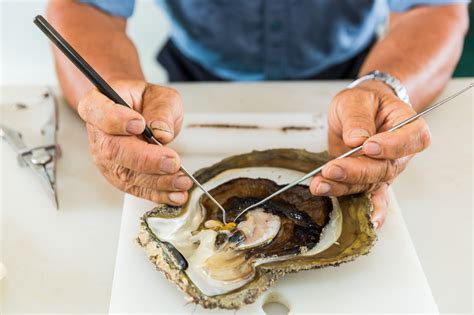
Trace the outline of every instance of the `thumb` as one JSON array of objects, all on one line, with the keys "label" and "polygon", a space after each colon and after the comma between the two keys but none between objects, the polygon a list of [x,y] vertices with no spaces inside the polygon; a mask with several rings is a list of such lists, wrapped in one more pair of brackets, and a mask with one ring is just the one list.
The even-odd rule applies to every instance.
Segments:
[{"label": "thumb", "polygon": [[366,91],[354,89],[344,91],[338,98],[336,105],[336,110],[342,129],[342,137],[345,145],[349,147],[355,147],[364,143],[364,141],[372,135],[376,133],[376,126],[375,121],[378,104],[378,100],[375,95]]},{"label": "thumb", "polygon": [[169,88],[156,85],[149,85],[146,89],[143,95],[142,106],[142,113],[155,138],[165,144],[173,140],[179,132],[183,118],[183,107],[181,98],[179,94],[176,90]]},{"label": "thumb", "polygon": [[93,89],[84,96],[80,101],[78,105],[78,112],[81,118],[86,122],[97,127],[104,132],[111,135],[138,135],[142,133],[145,128],[145,120],[139,113],[129,108],[116,104],[105,96],[95,89]]}]

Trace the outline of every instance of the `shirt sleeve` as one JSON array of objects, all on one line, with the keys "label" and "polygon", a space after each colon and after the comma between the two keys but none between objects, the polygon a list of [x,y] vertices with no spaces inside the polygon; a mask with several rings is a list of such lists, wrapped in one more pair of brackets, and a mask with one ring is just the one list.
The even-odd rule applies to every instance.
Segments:
[{"label": "shirt sleeve", "polygon": [[126,18],[130,17],[133,13],[135,4],[135,0],[78,0],[82,3],[91,5],[109,14],[114,16],[118,16]]},{"label": "shirt sleeve", "polygon": [[391,11],[401,12],[406,11],[410,9],[415,6],[422,5],[438,5],[461,4],[467,4],[471,2],[471,0],[387,0],[389,7]]}]

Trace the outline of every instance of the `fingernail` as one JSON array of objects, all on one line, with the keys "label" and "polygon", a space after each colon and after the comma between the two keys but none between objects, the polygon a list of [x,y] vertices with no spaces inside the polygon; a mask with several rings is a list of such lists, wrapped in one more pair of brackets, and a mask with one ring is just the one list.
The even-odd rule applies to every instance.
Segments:
[{"label": "fingernail", "polygon": [[150,124],[150,128],[154,131],[166,132],[172,134],[172,131],[169,125],[166,123],[162,121],[160,121],[156,120],[158,121],[154,121]]},{"label": "fingernail", "polygon": [[335,165],[332,165],[328,170],[327,174],[330,179],[339,180],[343,179],[345,175],[345,174],[344,170],[340,167]]},{"label": "fingernail", "polygon": [[377,229],[379,225],[378,221],[372,221],[373,226],[374,230],[378,230]]},{"label": "fingernail", "polygon": [[166,173],[174,173],[178,171],[178,164],[176,160],[177,159],[165,157],[163,161],[162,161],[160,170]]},{"label": "fingernail", "polygon": [[174,185],[176,189],[180,189],[185,190],[189,189],[192,185],[192,182],[190,178],[186,176],[180,176],[175,180]]},{"label": "fingernail", "polygon": [[369,142],[364,145],[364,151],[366,154],[373,155],[379,155],[381,152],[381,146],[377,143],[373,142]]},{"label": "fingernail", "polygon": [[168,197],[173,203],[180,204],[184,203],[185,199],[185,195],[183,193],[179,192],[172,192],[168,194]]},{"label": "fingernail", "polygon": [[370,136],[369,132],[368,131],[364,129],[356,128],[351,131],[349,135],[350,138],[369,138]]},{"label": "fingernail", "polygon": [[330,186],[329,184],[325,182],[320,182],[316,190],[316,193],[319,194],[324,194],[329,192],[331,187]]},{"label": "fingernail", "polygon": [[128,121],[126,126],[126,130],[128,133],[137,135],[142,133],[145,128],[145,122],[141,119],[135,119]]}]

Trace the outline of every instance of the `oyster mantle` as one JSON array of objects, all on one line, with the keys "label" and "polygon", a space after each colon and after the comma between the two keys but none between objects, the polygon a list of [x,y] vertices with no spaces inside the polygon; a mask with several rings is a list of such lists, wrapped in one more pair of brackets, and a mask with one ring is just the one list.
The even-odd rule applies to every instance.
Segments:
[{"label": "oyster mantle", "polygon": [[[246,252],[253,253],[252,270],[247,270],[241,282],[235,281],[226,290],[213,292],[202,283],[202,279],[196,276],[196,271],[189,267],[189,263],[193,266],[196,261],[188,259],[193,255],[188,252],[189,240],[184,236],[180,239],[180,231],[194,231],[202,228],[205,220],[212,219],[219,219],[219,211],[201,194],[192,194],[199,189],[194,186],[190,192],[190,199],[184,207],[176,207],[165,205],[159,205],[142,217],[140,233],[136,241],[146,252],[150,260],[170,281],[174,283],[189,297],[190,301],[200,304],[206,308],[216,308],[236,309],[245,304],[253,303],[276,279],[288,273],[324,267],[350,261],[360,255],[367,254],[375,241],[376,237],[369,215],[372,207],[369,196],[365,194],[359,194],[333,199],[334,209],[326,213],[320,209],[329,209],[327,204],[314,210],[319,213],[312,215],[319,228],[319,234],[314,234],[312,239],[316,242],[307,248],[296,243],[289,247],[286,255],[275,250],[276,255],[266,255],[265,249],[258,254],[258,246]],[[276,149],[249,153],[230,157],[210,167],[199,170],[194,176],[202,183],[216,181],[211,194],[220,202],[227,203],[223,206],[229,211],[233,202],[238,204],[239,200],[230,198],[226,188],[239,187],[237,193],[248,194],[262,186],[276,184],[268,179],[271,175],[267,172],[284,171],[305,173],[323,164],[329,157],[325,154],[317,154],[295,149]],[[270,251],[272,242],[278,242],[278,235],[267,233],[273,237],[263,247]],[[257,168],[262,178],[248,178],[246,174]],[[312,196],[304,195],[299,196],[295,191],[298,207],[302,207],[301,200],[308,200]],[[306,186],[300,186],[301,194],[310,193]],[[197,237],[195,242],[201,246],[206,239]],[[188,205],[200,204],[203,210]],[[249,190],[244,188],[252,186],[257,181],[258,185]],[[229,180],[229,173],[234,173],[233,177]],[[260,193],[264,195],[268,192],[264,190]],[[300,235],[308,235],[306,230]],[[174,221],[179,224],[167,224]],[[300,240],[293,237],[294,241]],[[293,227],[298,225],[297,221]]]}]

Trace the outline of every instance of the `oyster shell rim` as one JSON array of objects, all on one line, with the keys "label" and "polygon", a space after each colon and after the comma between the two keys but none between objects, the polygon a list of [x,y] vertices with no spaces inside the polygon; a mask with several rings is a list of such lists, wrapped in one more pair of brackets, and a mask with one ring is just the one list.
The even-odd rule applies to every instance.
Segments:
[{"label": "oyster shell rim", "polygon": [[[212,296],[205,295],[191,281],[184,270],[179,252],[171,244],[159,240],[149,227],[146,220],[155,215],[165,213],[180,217],[183,207],[170,206],[162,204],[147,212],[141,218],[140,231],[136,241],[147,252],[149,260],[155,265],[156,269],[164,273],[168,280],[178,286],[179,289],[187,295],[190,301],[201,305],[205,308],[237,309],[246,304],[251,304],[278,279],[288,273],[294,273],[304,270],[318,269],[328,266],[336,266],[346,262],[352,261],[359,256],[368,254],[377,238],[373,225],[370,220],[370,213],[372,209],[370,194],[362,193],[337,198],[344,215],[342,233],[338,240],[350,236],[348,223],[358,223],[359,232],[342,251],[337,252],[341,245],[334,244],[322,252],[312,256],[298,256],[289,260],[267,263],[256,267],[254,279],[240,288],[222,295]],[[283,167],[307,172],[325,163],[329,158],[328,153],[314,153],[299,149],[269,149],[271,150],[257,151],[228,157],[208,167],[199,170],[193,175],[201,182],[205,182],[220,173],[228,169],[235,169],[244,167],[263,166]],[[289,161],[291,165],[283,165]],[[363,208],[367,211],[358,211]],[[348,215],[351,220],[346,220]]]}]

